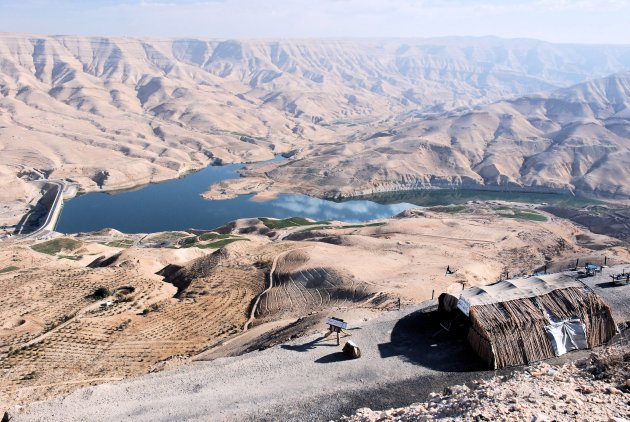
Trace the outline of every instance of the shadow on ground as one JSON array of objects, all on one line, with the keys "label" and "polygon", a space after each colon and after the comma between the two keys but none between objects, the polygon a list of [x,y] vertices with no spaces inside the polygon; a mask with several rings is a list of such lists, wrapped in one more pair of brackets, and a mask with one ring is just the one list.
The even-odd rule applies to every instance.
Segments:
[{"label": "shadow on ground", "polygon": [[329,346],[336,346],[336,343],[330,343],[325,340],[331,340],[323,336],[318,338],[309,342],[303,344],[295,345],[281,344],[281,348],[288,350],[300,352],[306,352],[312,350],[317,347],[324,346],[324,347]]},{"label": "shadow on ground", "polygon": [[462,316],[454,320],[446,320],[441,317],[437,310],[421,310],[408,315],[397,322],[392,331],[390,342],[377,345],[382,359],[397,356],[410,362],[433,370],[447,372],[467,372],[484,370],[488,368],[469,345],[466,336],[468,327],[466,319]]},{"label": "shadow on ground", "polygon": [[328,355],[322,357],[314,361],[317,363],[332,363],[346,360],[350,360],[350,358],[342,352],[335,352]]},{"label": "shadow on ground", "polygon": [[619,285],[617,285],[612,281],[610,282],[605,282],[596,284],[597,287],[604,288],[623,287]]}]

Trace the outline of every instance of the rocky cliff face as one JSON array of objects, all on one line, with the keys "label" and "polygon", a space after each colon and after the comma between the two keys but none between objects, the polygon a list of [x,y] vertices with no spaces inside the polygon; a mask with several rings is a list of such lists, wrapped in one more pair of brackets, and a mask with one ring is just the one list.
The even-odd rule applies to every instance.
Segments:
[{"label": "rocky cliff face", "polygon": [[630,355],[621,346],[594,352],[589,358],[559,366],[552,366],[546,363],[538,363],[529,368],[485,381],[481,380],[446,388],[442,394],[432,393],[426,403],[416,403],[408,407],[378,411],[367,408],[358,409],[354,415],[339,419],[344,422],[402,421],[436,420],[452,421],[471,420],[528,420],[537,422],[585,419],[615,422],[628,420],[626,397],[630,389],[630,374],[626,368]]}]

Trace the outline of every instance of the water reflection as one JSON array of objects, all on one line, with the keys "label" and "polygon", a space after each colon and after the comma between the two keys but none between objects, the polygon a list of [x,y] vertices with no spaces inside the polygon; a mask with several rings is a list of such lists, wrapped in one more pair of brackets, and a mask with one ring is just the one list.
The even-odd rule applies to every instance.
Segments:
[{"label": "water reflection", "polygon": [[140,189],[112,194],[96,192],[80,196],[65,203],[57,228],[59,232],[72,233],[93,231],[108,227],[128,233],[144,233],[192,228],[201,229],[214,229],[238,218],[265,217],[283,218],[301,216],[319,220],[333,220],[357,222],[390,217],[415,206],[449,205],[475,199],[480,200],[497,199],[536,202],[577,201],[565,195],[533,194],[455,190],[441,190],[397,192],[341,202],[335,202],[294,194],[284,194],[265,202],[252,200],[253,195],[242,195],[234,199],[217,201],[204,200],[201,195],[209,186],[222,180],[239,177],[238,170],[244,166],[235,164],[216,167],[209,167],[180,179],[146,186]]},{"label": "water reflection", "polygon": [[214,201],[204,200],[201,195],[211,185],[219,181],[238,177],[238,170],[243,165],[227,165],[218,167],[209,167],[180,179],[146,186],[132,191],[118,192],[114,194],[96,192],[80,196],[65,203],[57,228],[59,232],[72,233],[93,231],[105,228],[113,228],[126,233],[144,233],[192,228],[201,229],[214,229],[238,218],[265,217],[283,218],[301,216],[319,220],[336,220],[354,222],[390,217],[414,205],[406,203],[382,204],[367,200],[335,202],[293,194],[285,194],[264,202],[252,200],[253,195],[241,195],[234,199]]},{"label": "water reflection", "polygon": [[357,222],[380,218],[387,218],[397,214],[407,209],[415,207],[415,205],[404,203],[385,205],[380,204],[366,200],[356,200],[344,202],[333,202],[301,195],[280,195],[271,205],[276,208],[278,208],[288,211],[288,214],[307,217],[319,220],[336,220],[352,222]]}]

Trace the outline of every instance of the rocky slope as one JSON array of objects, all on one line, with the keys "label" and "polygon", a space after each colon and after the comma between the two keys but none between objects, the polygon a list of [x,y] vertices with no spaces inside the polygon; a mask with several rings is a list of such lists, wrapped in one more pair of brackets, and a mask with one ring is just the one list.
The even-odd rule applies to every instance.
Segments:
[{"label": "rocky slope", "polygon": [[590,81],[546,94],[538,94],[433,116],[420,115],[408,116],[378,132],[367,129],[360,130],[346,141],[324,146],[316,146],[297,155],[295,159],[272,168],[264,167],[264,175],[254,172],[244,173],[252,178],[235,182],[234,189],[253,185],[251,180],[260,179],[259,185],[271,190],[284,190],[287,186],[320,196],[349,196],[385,191],[431,187],[459,187],[576,192],[583,194],[627,199],[630,195],[630,186],[625,182],[630,175],[630,72],[623,72],[604,78]]},{"label": "rocky slope", "polygon": [[502,420],[560,421],[579,420],[606,421],[611,422],[626,421],[630,416],[630,412],[627,400],[630,393],[630,373],[627,368],[630,354],[622,348],[614,348],[596,353],[576,364],[569,363],[557,368],[543,362],[508,376],[500,376],[488,381],[480,381],[445,389],[444,394],[432,393],[430,401],[403,408],[380,411],[373,411],[367,408],[359,409],[355,415],[341,419],[346,422],[391,421],[412,421],[439,420],[452,421],[475,420],[479,421]]},{"label": "rocky slope", "polygon": [[528,40],[504,40],[493,38],[455,38],[416,40],[223,40],[98,38],[0,33],[0,199],[7,204],[13,201],[29,201],[35,193],[25,181],[44,176],[75,179],[85,190],[123,188],[179,176],[185,172],[215,162],[252,161],[267,159],[277,153],[306,148],[318,143],[342,139],[363,126],[376,132],[389,118],[412,111],[433,113],[543,90],[551,90],[630,67],[630,46],[596,46],[558,45]]}]

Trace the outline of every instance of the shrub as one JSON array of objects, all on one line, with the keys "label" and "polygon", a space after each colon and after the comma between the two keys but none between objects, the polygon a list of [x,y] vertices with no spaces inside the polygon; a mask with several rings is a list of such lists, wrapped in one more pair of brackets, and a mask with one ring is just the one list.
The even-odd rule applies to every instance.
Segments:
[{"label": "shrub", "polygon": [[110,296],[111,294],[110,290],[105,287],[99,287],[91,294],[92,298],[98,300],[103,299]]},{"label": "shrub", "polygon": [[74,239],[68,238],[60,238],[41,243],[31,246],[32,249],[38,252],[47,254],[51,255],[55,255],[63,250],[73,251],[79,249],[83,244],[83,243]]}]

